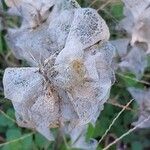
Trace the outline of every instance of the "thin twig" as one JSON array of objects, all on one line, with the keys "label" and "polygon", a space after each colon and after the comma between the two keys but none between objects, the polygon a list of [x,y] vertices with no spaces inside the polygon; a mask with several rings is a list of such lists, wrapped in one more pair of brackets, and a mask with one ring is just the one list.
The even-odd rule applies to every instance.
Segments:
[{"label": "thin twig", "polygon": [[125,78],[130,79],[139,83],[146,84],[146,85],[150,85],[150,83],[145,81],[136,79],[126,75],[124,75],[120,73],[115,73],[118,75]]},{"label": "thin twig", "polygon": [[66,138],[63,134],[63,139],[66,147],[67,149],[68,150],[72,149],[71,148],[67,142]]},{"label": "thin twig", "polygon": [[150,78],[150,75],[148,74],[144,75],[143,76],[143,77]]},{"label": "thin twig", "polygon": [[[113,137],[114,140],[118,138],[117,137],[115,133],[111,133],[109,134],[108,134],[104,142],[104,147],[105,147],[110,144],[110,137],[112,139]],[[121,143],[116,144],[119,145]]]},{"label": "thin twig", "polygon": [[129,131],[125,133],[114,141],[115,142],[110,143],[108,146],[103,149],[103,150],[107,150],[112,146],[114,145],[126,136],[133,132],[134,131],[140,126],[144,123],[148,121],[149,119],[150,121],[150,115],[149,117],[145,119],[140,123],[133,128],[129,130]]},{"label": "thin twig", "polygon": [[33,133],[30,133],[19,138],[11,141],[9,141],[5,143],[0,144],[0,147],[8,145],[12,143],[14,143],[29,137],[30,136],[31,136],[36,132],[31,132]]},{"label": "thin twig", "polygon": [[105,9],[102,9],[102,11],[112,18],[112,20],[115,24],[119,24],[119,20],[118,20],[109,12]]},{"label": "thin twig", "polygon": [[63,134],[61,129],[59,127],[58,131],[57,136],[55,140],[54,148],[52,149],[56,150],[59,150],[61,145],[63,141]]},{"label": "thin twig", "polygon": [[[124,108],[125,106],[120,104],[116,102],[109,101],[105,103],[121,108]],[[131,109],[133,108],[128,107],[125,109],[133,112],[135,112],[135,110]]]},{"label": "thin twig", "polygon": [[133,101],[133,99],[129,101],[126,105],[125,107],[124,105],[124,107],[113,120],[109,127],[108,128],[99,141],[98,144],[100,144],[104,138],[110,130],[112,126],[113,126],[116,121],[125,110]]},{"label": "thin twig", "polygon": [[97,1],[98,0],[94,0],[89,6],[90,7],[96,3]]},{"label": "thin twig", "polygon": [[108,4],[112,2],[112,0],[107,0],[109,1],[105,1],[107,2],[105,3],[98,8],[97,11],[99,11],[105,8]]}]

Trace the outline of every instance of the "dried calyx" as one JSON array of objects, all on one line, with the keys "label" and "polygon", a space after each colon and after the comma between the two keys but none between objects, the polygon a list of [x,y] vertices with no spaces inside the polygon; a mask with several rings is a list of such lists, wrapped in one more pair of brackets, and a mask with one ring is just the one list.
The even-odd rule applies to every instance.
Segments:
[{"label": "dried calyx", "polygon": [[[26,1],[16,1],[16,5],[7,2],[11,13],[21,9],[23,21],[20,28],[8,30],[7,40],[10,47],[17,58],[26,60],[32,67],[20,68],[8,68],[5,72],[3,81],[4,85],[5,97],[11,100],[15,108],[17,121],[20,126],[35,129],[41,133],[50,140],[55,139],[49,129],[60,127],[65,133],[70,134],[72,142],[75,147],[82,146],[86,149],[94,149],[96,145],[95,140],[91,146],[85,142],[84,136],[88,123],[95,123],[100,113],[103,109],[103,106],[109,96],[110,88],[114,81],[114,74],[111,66],[114,53],[114,47],[108,42],[109,36],[109,30],[105,22],[94,9],[86,8],[80,8],[76,1],[72,0],[68,0],[50,1],[46,0],[34,2],[30,0]],[[48,14],[43,13],[43,18],[47,17],[45,21],[35,26],[35,18],[32,16],[28,17],[28,25],[26,22],[26,17],[32,12],[36,14],[38,9],[46,10],[47,6],[53,6],[53,7]],[[79,139],[76,134],[76,130],[81,131],[82,135]],[[29,4],[34,4],[31,8]],[[35,12],[32,10],[34,8]]]},{"label": "dried calyx", "polygon": [[128,34],[132,35],[131,44],[133,47],[136,43],[137,42],[143,42],[147,44],[147,53],[149,53],[150,51],[150,44],[149,46],[150,40],[150,28],[149,30],[150,22],[150,0],[142,0],[144,1],[138,0],[122,0],[124,3],[125,4],[124,11],[125,18],[121,21],[119,26],[126,30]]},{"label": "dried calyx", "polygon": [[132,47],[130,44],[130,39],[128,38],[124,38],[122,39],[118,39],[110,42],[116,47],[116,58],[118,59],[116,65],[116,69],[120,69],[123,72],[129,72],[135,75],[136,79],[140,79],[142,78],[146,68],[147,68],[148,64],[147,56],[145,52],[146,48],[145,49],[145,45],[139,43]]},{"label": "dried calyx", "polygon": [[[135,126],[139,124],[149,117],[150,113],[150,99],[149,101],[150,95],[150,89],[141,89],[133,88],[129,88],[128,90],[131,94],[132,96],[136,101],[139,106],[139,114],[138,121],[133,123],[134,127]],[[147,121],[140,126],[138,127],[141,128],[150,128],[150,122],[149,120]]]}]

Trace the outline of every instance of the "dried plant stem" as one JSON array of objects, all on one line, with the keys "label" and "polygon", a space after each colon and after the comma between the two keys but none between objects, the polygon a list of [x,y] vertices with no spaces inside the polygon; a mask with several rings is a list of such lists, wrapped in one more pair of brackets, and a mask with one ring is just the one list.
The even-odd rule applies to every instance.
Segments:
[{"label": "dried plant stem", "polygon": [[150,78],[150,75],[148,74],[144,75],[143,76],[143,77]]},{"label": "dried plant stem", "polygon": [[129,131],[125,133],[114,141],[115,142],[110,143],[108,146],[103,149],[103,150],[107,150],[112,146],[114,145],[126,136],[133,132],[134,131],[140,126],[144,123],[148,121],[149,119],[150,121],[150,115],[149,117],[145,119],[140,123],[133,128],[129,130]]},{"label": "dried plant stem", "polygon": [[100,144],[106,135],[107,135],[111,128],[114,124],[116,121],[120,116],[126,109],[133,101],[133,99],[129,101],[126,105],[126,106],[123,107],[123,108],[113,120],[109,127],[108,128],[99,141],[98,144]]},{"label": "dried plant stem", "polygon": [[112,0],[109,0],[107,1],[96,10],[99,11],[105,8],[108,4],[112,2]]},{"label": "dried plant stem", "polygon": [[[101,6],[103,8],[111,2],[112,3],[120,2],[120,0],[105,0],[107,1],[103,0],[106,2]],[[90,7],[95,4],[98,0],[94,0],[89,6]],[[102,2],[103,2],[103,1],[102,0]],[[101,9],[101,8],[100,7],[100,9]]]},{"label": "dried plant stem", "polygon": [[64,145],[65,144],[67,150],[71,150],[71,148],[67,142],[66,138],[63,134]]},{"label": "dried plant stem", "polygon": [[[125,106],[120,104],[116,102],[109,101],[105,103],[121,108],[124,108]],[[137,111],[132,109],[133,108],[128,107],[124,109],[134,112]]]},{"label": "dried plant stem", "polygon": [[97,1],[98,0],[94,0],[89,6],[90,7],[96,3]]},{"label": "dried plant stem", "polygon": [[64,139],[63,138],[63,134],[61,129],[58,129],[58,131],[56,139],[54,144],[54,148],[52,149],[56,150],[59,150],[62,143]]},{"label": "dried plant stem", "polygon": [[[112,133],[108,134],[104,142],[105,146],[103,147],[105,147],[110,144],[110,138],[113,138],[114,140],[117,139],[117,135],[116,137],[115,133]],[[122,143],[118,142],[117,145],[118,146]]]},{"label": "dried plant stem", "polygon": [[107,14],[111,19],[112,17],[112,21],[116,24],[119,24],[119,20],[116,19],[110,12],[105,9],[102,9],[103,12]]}]

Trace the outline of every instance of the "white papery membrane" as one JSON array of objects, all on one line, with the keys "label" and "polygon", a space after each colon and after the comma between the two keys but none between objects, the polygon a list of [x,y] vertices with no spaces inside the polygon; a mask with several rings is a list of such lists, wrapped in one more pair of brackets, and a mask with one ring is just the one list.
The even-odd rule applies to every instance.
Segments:
[{"label": "white papery membrane", "polygon": [[120,29],[124,29],[130,36],[131,34],[131,44],[132,46],[136,45],[136,42],[143,42],[147,44],[147,53],[149,53],[150,51],[150,28],[149,30],[150,22],[150,0],[121,0],[123,1],[125,6],[124,9],[124,14],[125,18],[120,22],[117,28]]},{"label": "white papery membrane", "polygon": [[135,46],[131,47],[130,44],[130,39],[129,38],[119,39],[110,42],[113,44],[116,49],[116,64],[115,66],[116,70],[119,69],[124,73],[125,72],[130,72],[134,74],[137,79],[141,79],[142,78],[146,68],[147,68],[148,64],[148,62],[145,47],[144,49],[143,45],[137,44]]},{"label": "white papery membrane", "polygon": [[120,58],[116,66],[117,69],[120,68],[122,72],[130,72],[134,74],[137,79],[141,79],[144,73],[144,72],[148,65],[147,54],[149,53],[150,33],[149,34],[150,28],[149,30],[150,22],[150,6],[150,0],[142,0],[144,1],[136,0],[122,0],[124,4],[124,17],[117,26],[116,29],[119,30],[125,30],[126,32],[127,38],[117,39],[111,42],[116,48],[116,58]]},{"label": "white papery membrane", "polygon": [[[10,8],[8,13],[21,15],[23,20],[20,28],[13,29],[9,29],[6,39],[15,56],[19,59],[26,60],[32,67],[16,68],[7,68],[5,71],[3,80],[5,95],[6,98],[11,100],[15,109],[17,122],[20,126],[28,128],[35,129],[42,134],[49,140],[54,140],[54,137],[51,131],[52,128],[61,128],[65,133],[70,135],[73,147],[92,150],[96,148],[97,143],[94,139],[88,143],[85,140],[85,136],[88,123],[95,124],[96,120],[103,108],[105,103],[109,97],[111,87],[114,82],[114,72],[112,66],[112,61],[114,54],[114,47],[108,42],[110,34],[109,35],[109,30],[105,22],[94,9],[88,8],[80,8],[76,1],[72,0],[63,0],[53,1],[47,0],[39,1],[27,0],[29,1],[19,0],[15,5],[7,0],[7,3]],[[20,9],[22,13],[18,12]]]},{"label": "white papery membrane", "polygon": [[[128,90],[137,103],[139,107],[138,121],[134,122],[133,124],[134,126],[138,125],[142,122],[149,117],[150,113],[150,89],[141,89],[133,88],[129,88]],[[147,121],[142,124],[143,125],[138,126],[138,128],[150,128],[150,120]]]}]

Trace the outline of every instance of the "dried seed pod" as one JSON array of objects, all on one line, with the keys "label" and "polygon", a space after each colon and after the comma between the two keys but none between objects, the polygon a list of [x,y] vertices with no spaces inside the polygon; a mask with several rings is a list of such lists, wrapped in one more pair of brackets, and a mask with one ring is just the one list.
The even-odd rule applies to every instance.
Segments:
[{"label": "dried seed pod", "polygon": [[[70,131],[71,138],[73,138],[73,130],[80,127],[85,129],[87,124],[91,122],[94,124],[103,108],[103,106],[109,96],[111,86],[114,82],[114,72],[112,66],[112,60],[114,53],[114,48],[108,41],[110,35],[109,30],[105,22],[98,14],[95,10],[88,8],[81,9],[74,0],[62,0],[55,2],[54,7],[49,16],[46,22],[44,22],[34,29],[24,28],[12,29],[8,31],[7,40],[15,55],[20,59],[24,59],[32,65],[38,66],[39,67],[24,68],[16,69],[18,68],[9,69],[5,71],[3,83],[4,83],[5,94],[6,98],[11,99],[16,110],[16,117],[22,116],[23,120],[30,123],[25,127],[34,128],[50,140],[53,139],[51,132],[48,132],[48,129],[59,127],[64,128],[68,131]],[[15,82],[19,80],[26,83],[26,88],[22,87],[20,81],[16,87]],[[85,141],[82,136],[81,141],[78,141],[76,147]],[[18,108],[22,108],[28,111],[23,112]],[[29,19],[34,20],[34,17]],[[13,87],[13,92],[10,91]],[[17,93],[21,90],[20,94]],[[40,66],[39,61],[41,61]]]},{"label": "dried seed pod", "polygon": [[[73,129],[74,127],[79,126],[85,125],[90,122],[95,123],[96,119],[103,108],[103,105],[107,100],[112,82],[111,80],[113,76],[111,66],[111,62],[113,54],[113,47],[108,43],[99,46],[100,48],[97,46],[90,49],[86,49],[85,60],[83,64],[82,64],[85,69],[86,74],[77,84],[71,80],[77,80],[78,76],[72,71],[73,78],[69,78],[71,85],[68,84],[69,88],[64,87],[58,84],[53,84],[56,76],[50,78],[46,72],[49,71],[47,67],[43,72],[36,68],[10,68],[5,71],[3,82],[4,86],[5,94],[6,98],[11,99],[16,111],[16,117],[19,125],[25,127],[34,128],[41,133],[46,137],[52,141],[52,135],[48,132],[47,132],[49,128],[54,128],[58,126],[63,127],[69,123],[66,122],[70,122],[69,128]],[[77,68],[79,72],[78,64],[74,64]],[[93,56],[90,54],[94,52],[95,53]],[[93,71],[91,69],[92,66]],[[93,72],[94,70],[97,72]]]}]

